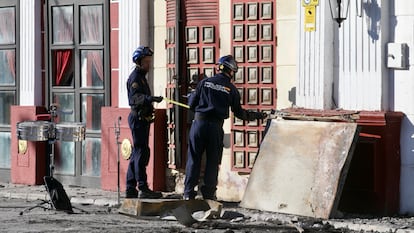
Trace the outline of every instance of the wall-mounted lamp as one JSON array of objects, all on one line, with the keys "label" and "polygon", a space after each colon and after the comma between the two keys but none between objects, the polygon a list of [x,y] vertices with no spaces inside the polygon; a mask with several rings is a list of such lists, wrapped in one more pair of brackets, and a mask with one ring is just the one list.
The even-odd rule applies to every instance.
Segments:
[{"label": "wall-mounted lamp", "polygon": [[350,0],[329,0],[331,15],[334,20],[338,23],[339,27],[341,26],[341,22],[346,19],[348,13],[349,5]]}]

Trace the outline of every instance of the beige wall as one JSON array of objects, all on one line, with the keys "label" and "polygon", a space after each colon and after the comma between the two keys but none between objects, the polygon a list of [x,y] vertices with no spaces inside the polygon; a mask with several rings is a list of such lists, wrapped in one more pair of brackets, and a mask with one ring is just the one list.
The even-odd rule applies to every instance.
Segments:
[{"label": "beige wall", "polygon": [[[289,107],[296,103],[293,101],[295,97],[295,93],[290,91],[296,86],[297,74],[297,44],[298,38],[297,5],[297,1],[287,0],[278,0],[276,3],[276,19],[277,23],[276,30],[277,41],[276,60],[277,63],[276,68],[277,90],[278,95],[277,98],[277,109],[281,109]],[[291,95],[291,100],[288,99]]]},{"label": "beige wall", "polygon": [[[222,161],[219,172],[218,183],[217,197],[222,200],[231,201],[240,201],[244,194],[244,192],[247,182],[247,176],[242,176],[235,172],[231,171],[231,147],[230,143],[231,141],[230,137],[231,133],[231,122],[229,119],[225,121],[223,128],[225,133],[224,140],[224,147]],[[232,36],[231,33],[231,14],[228,13],[232,11],[231,6],[231,1],[227,0],[221,0],[219,5],[220,15],[220,39],[221,43],[220,50],[220,57],[228,54],[232,54],[231,47]]]},{"label": "beige wall", "polygon": [[[166,12],[166,0],[153,0],[154,4],[150,8],[150,15],[154,15],[152,26],[150,29],[150,34],[155,36],[152,39],[152,46],[154,50],[154,55],[153,64],[154,68],[153,75],[153,91],[154,95],[165,96],[167,82],[166,61],[166,51],[165,47],[166,35],[166,14],[161,12]],[[154,107],[159,108],[165,108],[166,106],[165,100]]]}]

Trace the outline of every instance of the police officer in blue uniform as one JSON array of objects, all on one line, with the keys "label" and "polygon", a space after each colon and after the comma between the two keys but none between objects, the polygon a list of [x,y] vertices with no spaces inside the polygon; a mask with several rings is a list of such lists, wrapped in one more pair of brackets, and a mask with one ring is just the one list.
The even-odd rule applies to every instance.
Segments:
[{"label": "police officer in blue uniform", "polygon": [[200,173],[202,156],[203,152],[206,151],[206,159],[204,179],[204,184],[200,189],[202,195],[204,199],[215,199],[219,165],[221,162],[223,147],[223,137],[224,133],[222,128],[224,120],[229,117],[229,109],[230,107],[235,116],[241,119],[250,121],[258,119],[263,119],[267,117],[266,113],[249,111],[242,108],[240,104],[240,94],[232,82],[233,75],[238,71],[237,63],[231,55],[227,55],[220,58],[218,62],[218,74],[212,77],[206,78],[199,82],[195,90],[189,97],[189,102],[190,109],[196,113],[190,129],[189,136],[184,194],[184,200],[194,199],[196,195],[194,188],[198,185]]},{"label": "police officer in blue uniform", "polygon": [[[137,65],[128,78],[127,85],[128,100],[131,108],[131,111],[128,117],[128,121],[132,134],[134,147],[133,148],[127,172],[126,183],[126,198],[158,198],[162,197],[161,192],[155,192],[149,189],[147,181],[146,167],[149,163],[150,149],[148,145],[149,141],[149,129],[154,117],[153,112],[154,111],[153,102],[161,102],[164,98],[160,96],[152,96],[151,91],[146,78],[146,75],[149,70],[151,64],[153,52],[149,47],[140,46],[133,52],[132,61]],[[138,186],[139,193],[136,188]]]}]

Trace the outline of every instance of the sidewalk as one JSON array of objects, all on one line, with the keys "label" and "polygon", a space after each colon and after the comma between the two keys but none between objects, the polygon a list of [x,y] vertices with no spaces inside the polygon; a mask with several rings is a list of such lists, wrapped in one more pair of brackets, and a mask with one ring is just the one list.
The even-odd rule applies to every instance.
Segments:
[{"label": "sidewalk", "polygon": [[[106,191],[98,189],[94,189],[82,187],[68,185],[64,185],[65,190],[70,199],[71,203],[80,204],[90,204],[102,206],[108,206],[110,207],[118,205],[118,196],[117,192]],[[0,197],[11,198],[23,199],[31,201],[36,200],[48,200],[50,199],[49,195],[46,190],[44,185],[40,185],[32,186],[15,184],[5,183],[0,183]],[[120,192],[121,198],[120,202],[122,203],[122,197],[123,193]]]}]

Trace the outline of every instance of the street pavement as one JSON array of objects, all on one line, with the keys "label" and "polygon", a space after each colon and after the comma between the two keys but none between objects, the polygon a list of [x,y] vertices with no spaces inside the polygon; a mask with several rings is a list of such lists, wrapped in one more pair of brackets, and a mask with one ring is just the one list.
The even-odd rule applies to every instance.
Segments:
[{"label": "street pavement", "polygon": [[[317,220],[312,220],[313,224],[319,222],[322,224],[328,224],[332,226],[336,229],[347,229],[343,232],[385,232],[408,233],[414,233],[414,217],[407,216],[385,217],[378,218],[372,217],[365,218],[358,216],[349,217],[339,218],[341,219]],[[69,197],[72,204],[91,205],[113,207],[118,207],[118,193],[115,192],[69,185],[64,185],[64,189]],[[49,200],[49,195],[46,190],[44,185],[35,185],[35,186],[15,184],[5,183],[0,183],[0,197],[14,199],[23,199],[28,201],[45,200]],[[298,216],[292,216],[281,214],[255,210],[248,210],[240,207],[236,204],[232,206],[232,211],[242,213],[249,222],[255,221],[276,222],[274,221],[285,222],[292,222],[299,226],[308,220],[302,220],[306,218]],[[122,203],[125,194],[121,192],[119,201]],[[164,196],[174,196],[169,193],[164,193]],[[175,195],[176,198],[181,195]]]}]

